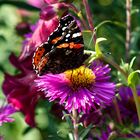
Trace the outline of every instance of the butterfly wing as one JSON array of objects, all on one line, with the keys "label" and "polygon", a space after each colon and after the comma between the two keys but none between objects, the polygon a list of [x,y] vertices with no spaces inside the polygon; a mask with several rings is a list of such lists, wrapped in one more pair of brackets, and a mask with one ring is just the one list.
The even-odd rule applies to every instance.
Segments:
[{"label": "butterfly wing", "polygon": [[42,74],[51,72],[52,73],[60,73],[68,69],[70,69],[78,67],[83,63],[84,53],[83,55],[84,48],[83,39],[81,31],[73,17],[69,15],[66,16],[60,19],[59,25],[57,29],[52,33],[48,39],[48,41],[39,46],[36,51],[33,58],[33,64],[34,68],[39,75],[43,75]]}]

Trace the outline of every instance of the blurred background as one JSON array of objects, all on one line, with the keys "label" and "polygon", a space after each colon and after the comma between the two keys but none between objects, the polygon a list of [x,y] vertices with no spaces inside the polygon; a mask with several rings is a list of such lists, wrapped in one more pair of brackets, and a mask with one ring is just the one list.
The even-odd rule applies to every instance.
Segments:
[{"label": "blurred background", "polygon": [[[11,65],[8,58],[11,53],[15,53],[17,57],[19,55],[21,50],[24,39],[24,34],[28,33],[28,25],[35,24],[39,17],[39,9],[32,6],[29,3],[30,0],[26,1],[27,0],[0,0],[0,85],[2,85],[4,78],[4,72],[9,73],[13,75],[19,72]],[[108,39],[104,44],[103,51],[107,54],[112,56],[119,65],[121,61],[121,58],[125,60],[125,43],[126,21],[125,0],[89,0],[89,1],[94,18],[94,25],[96,26],[103,22],[107,22],[100,27],[97,32],[97,37],[104,37]],[[5,140],[43,140],[42,137],[46,136],[46,140],[63,140],[61,139],[68,140],[68,135],[69,127],[67,123],[60,118],[55,116],[55,112],[51,112],[52,104],[47,101],[40,101],[37,106],[36,113],[36,120],[40,128],[31,128],[24,122],[24,118],[23,114],[17,113],[14,115],[15,121],[11,123],[5,123],[0,129],[0,135],[4,135]],[[140,7],[140,0],[133,0],[132,4],[132,11],[131,15],[132,21],[132,27],[131,31],[132,33],[131,44],[130,57],[137,56],[136,62],[135,64],[135,68],[139,68],[140,66],[140,11],[139,13]],[[82,12],[86,17],[84,8],[80,0],[73,3],[79,8],[83,9]],[[0,86],[0,100],[4,99],[3,91]],[[27,30],[21,30],[25,25]]]}]

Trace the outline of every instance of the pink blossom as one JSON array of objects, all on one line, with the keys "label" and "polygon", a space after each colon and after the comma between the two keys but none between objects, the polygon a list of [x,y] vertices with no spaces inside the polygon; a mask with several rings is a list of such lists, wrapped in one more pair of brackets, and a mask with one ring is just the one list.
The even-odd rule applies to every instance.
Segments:
[{"label": "pink blossom", "polygon": [[3,83],[2,88],[4,93],[7,98],[8,102],[11,103],[11,104],[25,115],[25,120],[30,126],[34,127],[35,125],[34,115],[36,105],[40,97],[42,97],[42,92],[38,92],[35,86],[34,79],[35,81],[36,75],[32,69],[32,65],[31,60],[32,62],[32,56],[29,57],[24,60],[20,61],[18,60],[20,59],[13,54],[10,57],[10,61],[15,67],[21,71],[21,73],[14,76],[13,76],[9,74],[5,73],[5,79]]},{"label": "pink blossom", "polygon": [[44,7],[42,6],[46,4],[44,0],[27,0],[27,2],[31,5],[39,8]]}]

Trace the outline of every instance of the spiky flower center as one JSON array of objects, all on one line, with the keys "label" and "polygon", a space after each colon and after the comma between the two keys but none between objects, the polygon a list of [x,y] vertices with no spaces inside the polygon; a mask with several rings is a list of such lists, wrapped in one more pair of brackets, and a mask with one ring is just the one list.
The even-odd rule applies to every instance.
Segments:
[{"label": "spiky flower center", "polygon": [[96,77],[92,70],[86,67],[82,66],[81,67],[71,70],[67,70],[65,73],[66,78],[68,79],[71,87],[75,90],[76,90],[81,87],[85,87],[88,88],[94,81],[95,83],[95,79]]}]

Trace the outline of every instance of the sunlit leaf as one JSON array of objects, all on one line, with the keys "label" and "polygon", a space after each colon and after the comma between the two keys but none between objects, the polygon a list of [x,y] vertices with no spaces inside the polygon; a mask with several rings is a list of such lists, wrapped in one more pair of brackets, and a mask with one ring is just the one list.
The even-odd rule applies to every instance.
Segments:
[{"label": "sunlit leaf", "polygon": [[131,11],[131,15],[136,14],[134,13],[139,13],[139,9],[137,8],[133,8]]},{"label": "sunlit leaf", "polygon": [[94,50],[94,46],[93,37],[94,33],[89,30],[86,30],[82,31],[84,42],[85,49],[87,49]]},{"label": "sunlit leaf", "polygon": [[129,65],[129,66],[131,69],[136,59],[136,57],[133,57]]},{"label": "sunlit leaf", "polygon": [[137,70],[131,73],[130,74],[128,77],[128,85],[132,87],[136,86],[137,85],[138,85],[140,78],[139,73],[140,75],[140,70]]},{"label": "sunlit leaf", "polygon": [[102,52],[99,46],[99,43],[103,41],[106,41],[108,39],[104,38],[98,38],[96,41],[95,47],[95,51],[98,58],[99,58],[103,56]]},{"label": "sunlit leaf", "polygon": [[100,23],[95,27],[95,31],[96,31],[102,26],[105,24],[113,24],[117,26],[119,26],[125,28],[125,24],[122,23],[117,21],[106,20],[104,21],[103,21]]}]

